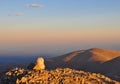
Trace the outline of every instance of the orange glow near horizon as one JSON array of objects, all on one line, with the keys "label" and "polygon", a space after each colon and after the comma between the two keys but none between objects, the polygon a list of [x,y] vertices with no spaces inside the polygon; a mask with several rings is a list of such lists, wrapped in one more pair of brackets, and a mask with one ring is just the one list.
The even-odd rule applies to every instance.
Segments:
[{"label": "orange glow near horizon", "polygon": [[25,31],[8,31],[0,32],[1,33],[0,38],[2,44],[6,43],[10,43],[11,45],[11,43],[15,44],[19,43],[17,44],[28,44],[26,43],[34,44],[39,43],[43,44],[52,43],[65,43],[63,42],[67,43],[66,42],[70,43],[83,42],[81,43],[88,42],[103,42],[116,41],[114,40],[120,41],[118,40],[119,38],[119,33],[110,31],[109,32],[105,31],[99,31],[101,30],[95,31],[82,31],[78,30],[80,31],[76,30],[78,31],[72,30],[74,31],[70,30],[66,31],[61,30],[63,31],[60,30],[56,31],[57,30],[53,31],[55,30],[51,31],[44,31],[46,30],[40,31],[40,30],[38,31],[27,31],[29,32]]}]

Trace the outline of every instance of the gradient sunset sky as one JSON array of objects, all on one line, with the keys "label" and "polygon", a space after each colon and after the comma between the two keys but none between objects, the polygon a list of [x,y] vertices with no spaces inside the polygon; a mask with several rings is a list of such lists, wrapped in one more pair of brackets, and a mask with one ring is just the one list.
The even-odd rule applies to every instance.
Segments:
[{"label": "gradient sunset sky", "polygon": [[94,47],[104,48],[111,49],[120,50],[120,0],[0,0],[0,56],[4,55],[9,56],[15,55],[15,56],[19,55],[22,56],[43,55],[47,55],[54,56],[59,55],[70,52],[76,50],[93,48]]}]

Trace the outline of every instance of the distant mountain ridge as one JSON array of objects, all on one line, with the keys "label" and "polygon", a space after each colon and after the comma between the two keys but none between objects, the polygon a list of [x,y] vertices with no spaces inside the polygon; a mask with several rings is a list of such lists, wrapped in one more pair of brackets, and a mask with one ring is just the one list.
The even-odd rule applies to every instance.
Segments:
[{"label": "distant mountain ridge", "polygon": [[[58,67],[65,68],[70,68],[74,69],[87,71],[101,73],[105,75],[108,75],[109,73],[120,72],[120,66],[119,68],[120,62],[120,51],[110,50],[98,48],[91,48],[93,49],[83,50],[76,51],[60,56],[51,58],[51,59],[46,60],[46,64],[48,69],[54,69]],[[118,77],[119,81],[120,81],[120,80]],[[109,76],[111,76],[110,74]]]},{"label": "distant mountain ridge", "polygon": [[[110,50],[103,49],[97,48],[94,48],[86,50],[81,50],[73,52],[60,56],[51,58],[48,60],[46,60],[52,64],[53,61],[54,64],[58,64],[56,63],[60,64],[58,66],[64,67],[65,65],[66,64],[67,65],[68,64],[77,69],[79,69],[82,63],[83,65],[86,64],[84,65],[93,64],[101,64],[114,59],[120,56],[120,51]],[[65,64],[63,64],[64,62]]]}]

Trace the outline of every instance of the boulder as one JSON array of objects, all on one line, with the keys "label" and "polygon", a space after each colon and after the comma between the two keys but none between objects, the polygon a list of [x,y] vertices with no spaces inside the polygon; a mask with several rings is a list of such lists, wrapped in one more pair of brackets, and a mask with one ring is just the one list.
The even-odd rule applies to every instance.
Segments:
[{"label": "boulder", "polygon": [[39,56],[36,62],[36,64],[33,68],[33,70],[38,70],[45,69],[44,58],[40,57]]}]

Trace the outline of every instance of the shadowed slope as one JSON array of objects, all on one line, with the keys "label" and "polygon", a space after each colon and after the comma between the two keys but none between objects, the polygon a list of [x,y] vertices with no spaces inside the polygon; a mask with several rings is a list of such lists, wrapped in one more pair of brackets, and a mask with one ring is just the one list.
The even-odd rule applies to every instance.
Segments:
[{"label": "shadowed slope", "polygon": [[[116,71],[117,73],[118,69],[120,73],[120,56],[118,57],[117,57],[113,59],[102,64],[102,67],[108,72],[109,70],[109,73]],[[105,72],[104,69],[103,72]]]},{"label": "shadowed slope", "polygon": [[116,58],[106,62],[102,64],[102,69],[101,70],[102,74],[106,74],[105,75],[110,77],[111,78],[115,80],[120,81],[120,56],[118,57],[116,57]]}]

